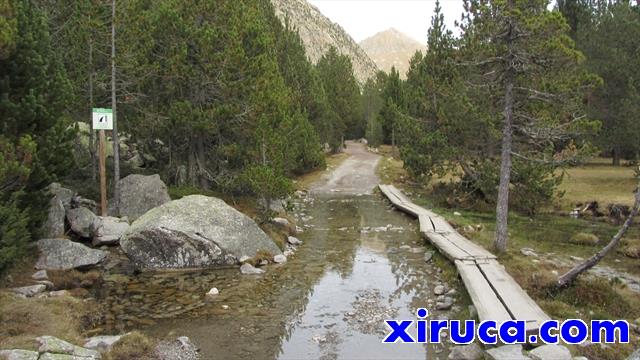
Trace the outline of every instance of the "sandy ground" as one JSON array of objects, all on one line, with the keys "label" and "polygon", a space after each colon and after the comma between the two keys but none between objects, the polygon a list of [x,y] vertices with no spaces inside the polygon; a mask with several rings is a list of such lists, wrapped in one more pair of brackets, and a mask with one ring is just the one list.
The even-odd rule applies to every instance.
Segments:
[{"label": "sandy ground", "polygon": [[379,183],[379,179],[375,171],[378,163],[381,157],[380,156],[367,151],[366,145],[352,141],[347,141],[345,152],[350,155],[341,165],[332,172],[324,175],[320,181],[312,185],[310,189],[312,193],[330,193],[359,194],[370,194]]}]

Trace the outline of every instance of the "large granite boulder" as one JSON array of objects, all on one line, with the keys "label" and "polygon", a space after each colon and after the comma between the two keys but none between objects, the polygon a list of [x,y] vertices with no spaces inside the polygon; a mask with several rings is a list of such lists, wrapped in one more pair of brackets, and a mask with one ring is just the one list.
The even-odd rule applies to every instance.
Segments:
[{"label": "large granite boulder", "polygon": [[84,245],[65,239],[43,239],[36,242],[41,253],[36,265],[36,269],[55,270],[68,270],[76,268],[83,268],[96,265],[106,258],[107,252],[90,248]]},{"label": "large granite boulder", "polygon": [[244,256],[254,257],[260,249],[275,255],[282,253],[272,240],[248,217],[228,205],[220,199],[198,195],[192,195],[165,204],[151,210],[135,221],[120,240],[121,247],[130,259],[140,268],[154,269],[208,267],[235,263]]},{"label": "large granite boulder", "polygon": [[57,183],[51,183],[47,189],[49,193],[60,200],[65,208],[66,209],[72,208],[71,207],[72,200],[77,194],[75,191],[61,186],[61,184]]},{"label": "large granite boulder", "polygon": [[166,186],[157,174],[148,176],[133,174],[119,180],[119,185],[120,193],[119,197],[116,201],[118,205],[118,215],[122,217],[126,216],[132,222],[151,209],[166,203],[171,200]]},{"label": "large granite boulder", "polygon": [[95,224],[94,235],[92,243],[93,246],[110,245],[118,243],[121,237],[129,228],[129,224],[126,220],[113,217],[102,217],[98,216]]},{"label": "large granite boulder", "polygon": [[79,236],[85,238],[89,238],[93,236],[94,229],[98,220],[97,216],[93,212],[88,209],[83,207],[78,207],[80,208],[71,209],[66,212],[66,217],[72,231]]}]

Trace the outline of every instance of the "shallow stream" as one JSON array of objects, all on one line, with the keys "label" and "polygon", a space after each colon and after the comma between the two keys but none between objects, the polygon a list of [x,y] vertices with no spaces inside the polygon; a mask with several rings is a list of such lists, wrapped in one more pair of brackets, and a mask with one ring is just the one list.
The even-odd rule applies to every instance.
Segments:
[{"label": "shallow stream", "polygon": [[[383,321],[390,318],[415,319],[415,310],[420,307],[431,308],[435,301],[433,290],[440,277],[438,268],[424,260],[425,252],[432,251],[418,234],[416,221],[391,209],[378,195],[338,196],[319,195],[295,203],[295,213],[304,231],[298,237],[304,242],[286,264],[266,266],[264,275],[241,275],[237,267],[193,272],[145,273],[133,276],[115,273],[107,276],[102,296],[107,306],[107,332],[117,332],[138,329],[155,336],[187,336],[201,348],[202,359],[446,359],[449,350],[443,345],[385,345],[381,343],[386,331]],[[209,300],[204,296],[214,286],[221,291],[214,299]],[[429,318],[446,318],[450,313],[432,310]]]}]

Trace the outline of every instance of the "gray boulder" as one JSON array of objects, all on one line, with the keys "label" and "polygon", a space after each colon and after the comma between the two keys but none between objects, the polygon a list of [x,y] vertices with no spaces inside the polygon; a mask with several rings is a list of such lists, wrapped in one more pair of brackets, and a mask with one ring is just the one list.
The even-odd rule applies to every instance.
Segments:
[{"label": "gray boulder", "polygon": [[572,360],[572,356],[569,350],[565,346],[548,344],[536,348],[529,352],[530,357],[535,360],[545,360],[549,359],[558,360]]},{"label": "gray boulder", "polygon": [[36,242],[41,253],[36,266],[37,269],[54,270],[66,270],[93,266],[104,260],[107,256],[107,252],[90,248],[84,245],[65,239],[43,239]]},{"label": "gray boulder", "polygon": [[249,218],[219,199],[200,195],[191,195],[162,205],[151,210],[136,220],[122,237],[120,243],[122,249],[138,268],[152,269],[208,267],[219,265],[235,264],[244,256],[254,257],[260,249],[275,255],[280,254],[280,250],[270,238]]},{"label": "gray boulder", "polygon": [[522,345],[506,345],[487,350],[486,353],[488,359],[497,360],[530,360],[530,358],[522,354]]},{"label": "gray boulder", "polygon": [[98,216],[95,224],[94,237],[92,243],[95,246],[117,244],[122,236],[129,228],[129,224],[126,220],[113,217],[102,217]]},{"label": "gray boulder", "polygon": [[69,355],[81,358],[92,359],[100,359],[102,355],[97,351],[83,348],[72,344],[63,340],[50,336],[42,336],[35,339],[40,344],[38,351],[41,353],[47,353]]},{"label": "gray boulder", "polygon": [[76,192],[70,189],[62,187],[60,183],[51,183],[47,189],[49,193],[60,200],[65,208],[66,210],[71,208],[72,199],[76,196]]},{"label": "gray boulder", "polygon": [[17,288],[13,288],[12,291],[17,294],[22,295],[26,297],[32,297],[43,292],[47,289],[47,286],[43,284],[39,284],[37,285],[28,286]]},{"label": "gray boulder", "polygon": [[38,360],[39,356],[39,352],[24,350],[16,349],[11,350],[0,350],[0,359],[13,360]]},{"label": "gray boulder", "polygon": [[118,215],[122,217],[125,216],[132,222],[149,210],[164,204],[171,200],[168,193],[166,185],[157,174],[148,176],[133,174],[119,180],[120,195],[116,200],[118,205]]},{"label": "gray boulder", "polygon": [[84,346],[84,348],[95,350],[102,352],[107,352],[111,350],[112,346],[125,335],[112,335],[114,336],[106,335],[103,336],[97,336],[86,339]]},{"label": "gray boulder", "polygon": [[85,238],[89,238],[93,236],[95,225],[98,219],[94,213],[88,209],[83,207],[71,209],[66,212],[66,216],[69,223],[72,231],[79,236]]},{"label": "gray boulder", "polygon": [[473,343],[468,345],[457,346],[453,348],[448,357],[449,360],[478,360],[483,358],[484,353],[478,344]]},{"label": "gray boulder", "polygon": [[50,238],[60,237],[64,236],[65,232],[65,208],[62,202],[58,196],[53,196],[50,201],[47,217],[43,226],[43,232],[46,237],[52,237]]},{"label": "gray boulder", "polygon": [[639,348],[626,359],[628,360],[640,360],[640,348]]}]

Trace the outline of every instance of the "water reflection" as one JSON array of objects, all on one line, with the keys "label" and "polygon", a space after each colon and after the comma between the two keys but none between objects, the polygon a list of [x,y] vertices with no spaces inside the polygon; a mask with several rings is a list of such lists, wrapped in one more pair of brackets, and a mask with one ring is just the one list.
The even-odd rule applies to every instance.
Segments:
[{"label": "water reflection", "polygon": [[[417,223],[401,214],[390,210],[381,199],[373,196],[342,198],[320,197],[311,202],[296,204],[296,211],[306,229],[299,237],[305,242],[285,265],[267,267],[267,274],[256,276],[240,275],[236,268],[185,273],[146,273],[135,277],[113,274],[109,277],[104,295],[109,311],[107,326],[114,333],[137,327],[155,336],[187,335],[200,347],[204,359],[236,359],[247,358],[270,359],[346,358],[376,359],[429,359],[446,358],[447,352],[445,348],[417,345],[381,345],[385,328],[381,320],[391,317],[414,318],[416,308],[425,306],[434,301],[432,291],[436,270],[424,261],[424,243],[417,233]],[[215,285],[221,293],[212,301],[205,300],[204,294]]]}]

